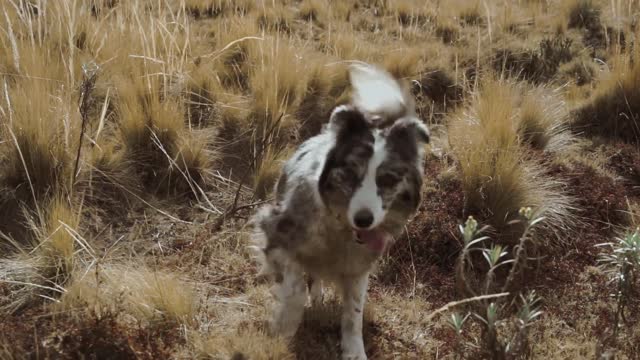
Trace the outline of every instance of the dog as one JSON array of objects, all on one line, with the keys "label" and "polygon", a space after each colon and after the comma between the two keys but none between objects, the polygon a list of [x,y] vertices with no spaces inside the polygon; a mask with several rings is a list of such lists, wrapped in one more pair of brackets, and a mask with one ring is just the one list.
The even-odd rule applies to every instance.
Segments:
[{"label": "dog", "polygon": [[362,334],[363,311],[370,273],[381,256],[402,232],[407,222],[415,213],[420,203],[425,146],[429,141],[429,131],[416,115],[411,97],[392,76],[383,70],[368,64],[353,64],[349,71],[352,93],[350,103],[337,106],[319,134],[305,141],[284,165],[274,189],[275,201],[260,208],[249,222],[253,227],[252,242],[262,268],[258,274],[276,280],[271,290],[276,302],[271,323],[272,331],[286,338],[292,338],[301,322],[307,299],[307,285],[312,304],[322,302],[323,282],[333,283],[342,294],[341,345],[343,359],[367,359]]}]

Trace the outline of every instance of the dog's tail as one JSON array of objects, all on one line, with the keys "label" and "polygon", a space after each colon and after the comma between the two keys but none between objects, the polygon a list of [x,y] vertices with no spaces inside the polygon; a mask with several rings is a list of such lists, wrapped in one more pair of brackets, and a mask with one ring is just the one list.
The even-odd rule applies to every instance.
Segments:
[{"label": "dog's tail", "polygon": [[357,110],[364,114],[375,126],[385,126],[400,118],[414,114],[415,109],[412,98],[408,93],[394,77],[386,71],[378,67],[365,63],[358,62],[350,65],[349,72],[350,80],[352,88],[352,101]]}]

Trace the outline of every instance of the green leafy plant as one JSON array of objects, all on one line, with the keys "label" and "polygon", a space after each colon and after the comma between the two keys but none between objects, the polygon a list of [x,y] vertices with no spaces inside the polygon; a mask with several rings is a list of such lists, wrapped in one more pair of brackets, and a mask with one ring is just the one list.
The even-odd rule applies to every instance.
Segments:
[{"label": "green leafy plant", "polygon": [[598,246],[611,250],[609,252],[601,254],[598,260],[601,268],[609,278],[609,283],[615,285],[615,291],[613,295],[616,302],[616,308],[613,318],[613,333],[611,337],[614,346],[618,337],[620,326],[620,321],[625,319],[625,311],[631,301],[638,282],[638,274],[640,271],[640,228],[636,228],[635,231],[626,233],[623,237],[616,237],[614,242],[599,244]]},{"label": "green leafy plant", "polygon": [[[521,223],[525,226],[518,242],[512,249],[496,243],[485,245],[488,236],[479,236],[486,228],[478,229],[478,223],[473,217],[469,217],[464,226],[459,226],[464,244],[456,265],[456,277],[462,290],[475,298],[483,298],[487,300],[473,302],[478,305],[465,316],[454,312],[447,323],[454,333],[456,338],[455,351],[458,358],[463,358],[470,353],[473,358],[480,356],[491,359],[517,359],[526,358],[531,354],[528,342],[528,329],[541,315],[541,299],[533,290],[519,295],[519,301],[508,303],[505,296],[493,297],[490,302],[487,297],[500,290],[502,296],[519,287],[516,281],[527,270],[529,254],[536,244],[532,241],[532,232],[536,224],[543,220],[532,208],[520,208],[519,214],[521,218],[510,223],[512,224]],[[467,340],[463,331],[470,317],[481,328],[481,336],[476,340]],[[487,270],[483,275],[476,274],[480,266],[474,268],[473,264],[478,262],[472,255],[477,252],[481,254]],[[509,267],[508,273],[498,275],[498,268]]]}]

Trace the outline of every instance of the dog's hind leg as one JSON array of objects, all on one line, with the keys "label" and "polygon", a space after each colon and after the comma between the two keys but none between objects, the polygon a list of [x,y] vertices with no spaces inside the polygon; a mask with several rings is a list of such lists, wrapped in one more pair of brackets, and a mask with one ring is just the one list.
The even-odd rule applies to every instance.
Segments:
[{"label": "dog's hind leg", "polygon": [[363,320],[363,311],[366,298],[368,283],[368,272],[360,276],[343,278],[342,283],[343,309],[341,325],[342,335],[341,333],[342,356],[342,360],[363,360],[367,359],[364,347],[362,334]]},{"label": "dog's hind leg", "polygon": [[323,300],[323,285],[321,279],[315,277],[309,276],[308,284],[311,302],[312,306],[316,306],[322,304]]},{"label": "dog's hind leg", "polygon": [[276,301],[272,322],[272,330],[276,333],[288,339],[294,336],[302,320],[307,294],[303,271],[298,265],[290,261],[288,261],[282,270],[281,276],[278,276],[277,283],[271,288]]}]

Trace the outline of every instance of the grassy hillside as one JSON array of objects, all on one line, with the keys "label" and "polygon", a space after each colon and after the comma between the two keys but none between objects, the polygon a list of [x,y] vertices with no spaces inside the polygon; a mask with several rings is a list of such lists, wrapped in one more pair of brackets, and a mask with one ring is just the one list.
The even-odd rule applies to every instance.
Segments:
[{"label": "grassy hillside", "polygon": [[333,359],[339,356],[339,305],[330,291],[322,307],[307,310],[302,327],[291,344],[265,334],[270,301],[269,285],[255,279],[256,269],[248,251],[246,221],[257,206],[268,200],[280,166],[297,144],[318,132],[334,106],[348,99],[347,62],[357,60],[379,64],[411,88],[420,115],[433,131],[420,211],[374,274],[365,315],[365,344],[370,358],[532,358],[536,359],[635,358],[640,354],[639,304],[640,236],[636,231],[640,206],[640,93],[639,2],[635,0],[520,0],[516,1],[326,0],[5,0],[0,3],[0,359],[93,358]]}]

